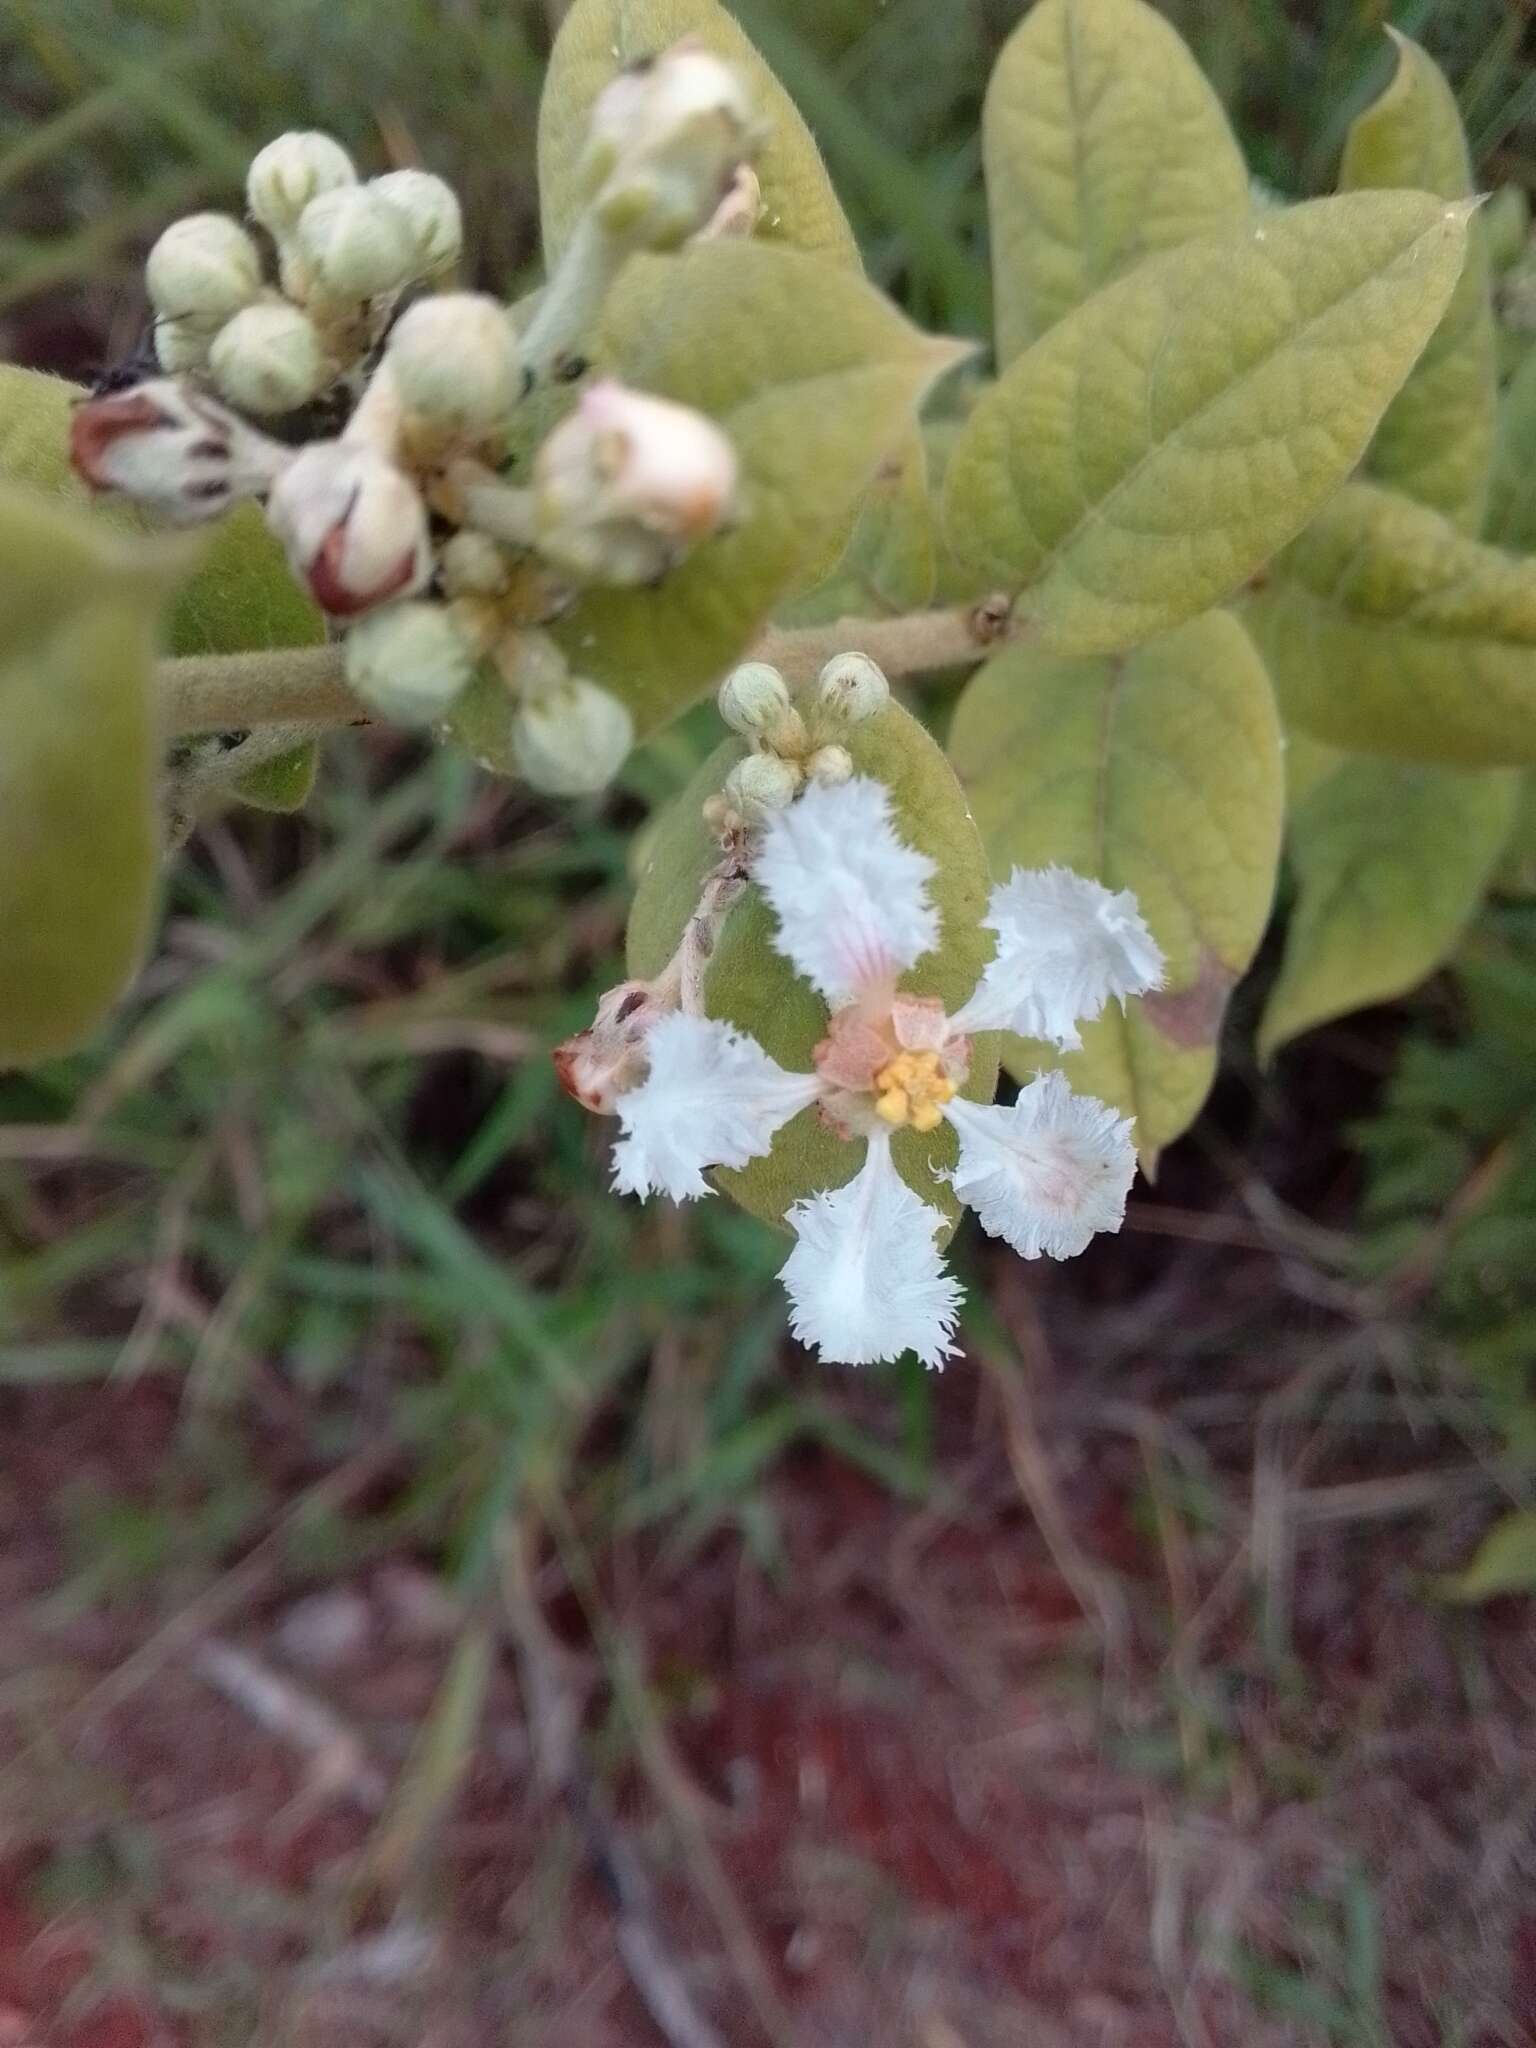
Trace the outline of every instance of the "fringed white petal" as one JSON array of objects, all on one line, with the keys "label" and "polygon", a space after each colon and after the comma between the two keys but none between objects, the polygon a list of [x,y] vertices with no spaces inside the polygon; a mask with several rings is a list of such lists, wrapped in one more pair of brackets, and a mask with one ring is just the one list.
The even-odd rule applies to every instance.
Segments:
[{"label": "fringed white petal", "polygon": [[1079,1255],[1097,1232],[1119,1230],[1136,1167],[1132,1119],[1123,1118],[1097,1099],[1073,1093],[1059,1071],[1037,1076],[1010,1106],[981,1106],[956,1098],[946,1111],[959,1136],[959,1159],[951,1177],[957,1196],[975,1210],[983,1228],[1029,1260],[1044,1255],[1060,1259]]},{"label": "fringed white petal", "polygon": [[835,1009],[881,981],[891,981],[937,943],[940,922],[925,886],[935,870],[932,859],[903,843],[892,826],[888,791],[876,779],[857,777],[838,786],[811,785],[795,803],[770,819],[752,873],[779,922],[775,946]]},{"label": "fringed white petal", "polygon": [[702,1170],[709,1166],[739,1167],[769,1151],[778,1128],[814,1100],[820,1087],[814,1076],[788,1073],[751,1038],[718,1021],[672,1012],[651,1028],[646,1041],[648,1078],[618,1098],[617,1109],[624,1133],[614,1148],[614,1187],[619,1192],[645,1196],[660,1193],[680,1202],[712,1193]]},{"label": "fringed white petal", "polygon": [[997,950],[971,997],[954,1021],[957,1031],[1003,1029],[1070,1049],[1080,1045],[1077,1022],[1098,1017],[1108,1000],[1142,994],[1161,985],[1165,963],[1130,891],[1114,892],[1061,866],[1038,870],[1015,869],[1009,881],[994,888],[983,923],[997,934]]},{"label": "fringed white petal", "polygon": [[938,1368],[953,1351],[952,1336],[963,1290],[946,1270],[934,1238],[946,1219],[909,1189],[894,1165],[888,1137],[871,1138],[864,1166],[848,1185],[795,1203],[786,1216],[799,1241],[779,1274],[791,1301],[791,1327],[797,1338],[829,1363],[861,1364],[892,1361],[910,1350],[927,1366]]}]

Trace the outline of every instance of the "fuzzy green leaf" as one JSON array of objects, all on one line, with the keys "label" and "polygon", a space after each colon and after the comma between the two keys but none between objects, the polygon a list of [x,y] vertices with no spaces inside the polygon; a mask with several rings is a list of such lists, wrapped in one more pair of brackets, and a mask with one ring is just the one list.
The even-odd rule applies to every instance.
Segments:
[{"label": "fuzzy green leaf", "polygon": [[1509,837],[1502,851],[1494,882],[1495,889],[1506,896],[1528,900],[1536,896],[1536,771],[1522,771],[1515,815]]},{"label": "fuzzy green leaf", "polygon": [[883,461],[863,503],[842,568],[884,606],[894,611],[919,610],[933,600],[937,584],[938,556],[935,507],[931,490],[928,449],[922,429],[914,423],[899,448]]},{"label": "fuzzy green leaf", "polygon": [[1468,771],[1359,756],[1347,759],[1311,791],[1291,817],[1287,853],[1298,886],[1281,973],[1270,996],[1259,1033],[1260,1055],[1267,1058],[1290,1039],[1321,1022],[1405,993],[1449,958],[1484,893],[1513,823],[1520,779],[1515,771]]},{"label": "fuzzy green leaf", "polygon": [[0,962],[0,1067],[23,1064],[70,1050],[94,1029],[135,970],[150,930],[159,852],[155,784],[158,747],[152,690],[156,625],[172,586],[171,560],[160,550],[132,549],[38,494],[0,486]]},{"label": "fuzzy green leaf", "polygon": [[[241,506],[212,530],[196,570],[175,601],[168,632],[168,649],[175,654],[221,653],[319,643],[324,635],[323,617],[293,581],[281,549],[255,506]],[[67,508],[84,508],[120,533],[143,534],[153,529],[133,507],[109,499],[93,500],[68,467],[69,412],[83,392],[63,380],[0,363],[0,482],[17,482],[61,500]]]},{"label": "fuzzy green leaf", "polygon": [[[1482,524],[1493,452],[1497,401],[1496,350],[1486,233],[1481,220],[1470,224],[1466,263],[1443,317],[1404,386],[1386,412],[1366,458],[1369,475],[1440,511],[1474,534]],[[1433,59],[1409,38],[1389,29],[1399,55],[1396,70],[1385,92],[1351,126],[1340,181],[1343,190],[1409,188],[1456,200],[1472,196],[1476,186],[1455,96]]]},{"label": "fuzzy green leaf", "polygon": [[1244,614],[1270,666],[1286,720],[1338,746],[1406,759],[1481,767],[1536,762],[1536,563],[1471,540],[1441,516],[1377,487],[1361,484],[1344,489],[1278,562],[1271,581],[1249,601]]},{"label": "fuzzy green leaf", "polygon": [[587,138],[592,107],[601,92],[622,69],[691,35],[746,74],[770,135],[755,163],[766,211],[757,236],[830,259],[856,271],[860,261],[853,233],[837,199],[813,135],[772,70],[727,10],[715,0],[574,0],[552,50],[539,112],[538,163],[545,258],[552,268],[569,239],[583,203],[576,172]]},{"label": "fuzzy green leaf", "polygon": [[1536,1510],[1521,1510],[1504,1515],[1488,1532],[1469,1564],[1461,1572],[1443,1577],[1437,1584],[1442,1597],[1456,1602],[1476,1603],[1502,1596],[1536,1593]]},{"label": "fuzzy green leaf", "polygon": [[[939,864],[930,890],[942,918],[941,944],[903,977],[903,986],[958,1008],[977,980],[994,943],[979,927],[990,885],[983,849],[953,772],[933,740],[910,715],[895,706],[842,736],[859,770],[887,784],[901,836]],[[706,982],[706,1010],[750,1033],[786,1068],[805,1072],[828,1023],[825,1003],[772,947],[772,915],[751,888],[728,916]],[[660,971],[676,948],[719,847],[704,826],[700,808],[744,750],[732,739],[714,753],[660,821],[636,895],[627,941],[631,974],[649,978]],[[777,1224],[794,1200],[847,1181],[862,1161],[863,1146],[834,1137],[810,1109],[781,1130],[770,1155],[740,1172],[718,1172],[718,1184],[753,1214]],[[932,1176],[955,1163],[954,1134],[944,1125],[929,1138],[907,1129],[894,1136],[895,1163],[922,1198],[954,1220],[959,1212],[949,1187]],[[996,1040],[978,1036],[965,1095],[990,1102],[997,1079]]]},{"label": "fuzzy green leaf", "polygon": [[1035,1042],[1008,1041],[1004,1061],[1019,1077],[1059,1065],[1073,1086],[1137,1117],[1137,1144],[1147,1166],[1195,1117],[1214,1079],[1219,1034],[1230,991],[1251,962],[1269,915],[1279,854],[1284,779],[1280,733],[1267,675],[1242,627],[1229,614],[1213,612],[1122,657],[1065,661],[1019,646],[996,655],[969,685],[956,711],[949,749],[974,811],[994,874],[1060,862],[1113,888],[1131,888],[1169,963],[1166,988],[1083,1027],[1083,1050],[1063,1056]]},{"label": "fuzzy green leaf", "polygon": [[243,773],[234,784],[234,792],[239,802],[252,808],[278,814],[291,814],[303,809],[313,791],[319,767],[319,747],[316,741],[303,741],[290,750]]},{"label": "fuzzy green leaf", "polygon": [[983,142],[994,259],[998,360],[1005,365],[1065,314],[1153,252],[1242,225],[1250,211],[1246,166],[1219,101],[1177,32],[1143,0],[1038,0],[1002,49],[989,87],[983,116]]},{"label": "fuzzy green leaf", "polygon": [[1116,651],[1184,621],[1236,589],[1310,518],[1350,473],[1439,319],[1462,268],[1470,207],[1411,193],[1355,193],[1262,216],[1240,234],[1207,239],[1152,258],[1064,318],[1012,364],[976,407],[947,470],[944,504],[945,530],[960,559],[1018,597],[1021,620],[1050,651],[1073,656]]},{"label": "fuzzy green leaf", "polygon": [[1498,435],[1484,537],[1498,546],[1527,553],[1536,552],[1536,349],[1524,354],[1500,401]]},{"label": "fuzzy green leaf", "polygon": [[717,419],[734,444],[743,473],[739,516],[734,528],[703,544],[657,589],[589,590],[554,630],[576,669],[616,691],[630,706],[642,735],[686,707],[739,659],[783,597],[820,574],[850,536],[861,494],[884,459],[904,442],[926,390],[967,349],[919,333],[865,280],[790,250],[726,241],[632,264],[614,295],[597,349],[598,360],[635,386],[699,408]]}]

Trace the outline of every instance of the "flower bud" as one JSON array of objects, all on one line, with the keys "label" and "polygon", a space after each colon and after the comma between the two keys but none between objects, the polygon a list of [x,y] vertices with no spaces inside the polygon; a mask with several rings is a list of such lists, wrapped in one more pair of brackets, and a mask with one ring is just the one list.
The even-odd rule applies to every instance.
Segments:
[{"label": "flower bud", "polygon": [[345,636],[345,664],[348,683],[363,702],[383,716],[403,725],[428,725],[443,715],[470,682],[476,665],[474,651],[456,627],[447,606],[426,601],[411,601],[382,607],[360,621]]},{"label": "flower bud", "polygon": [[823,786],[837,786],[850,780],[854,772],[853,758],[847,749],[839,745],[822,746],[811,754],[805,764],[807,777]]},{"label": "flower bud", "polygon": [[646,1039],[655,1022],[676,1008],[676,998],[651,983],[630,980],[609,990],[600,998],[592,1025],[559,1045],[552,1054],[557,1076],[564,1091],[595,1114],[613,1115],[619,1097],[644,1079],[647,1067]]},{"label": "flower bud", "polygon": [[450,293],[420,299],[406,311],[391,332],[386,355],[406,410],[434,425],[481,437],[506,421],[517,401],[521,382],[514,337],[502,307],[494,299],[480,294]]},{"label": "flower bud", "polygon": [[754,753],[739,762],[726,777],[723,793],[727,801],[749,822],[759,821],[769,813],[787,808],[799,792],[803,778],[798,765],[777,755]]},{"label": "flower bud", "polygon": [[358,302],[401,289],[416,273],[413,231],[404,213],[370,186],[346,185],[321,193],[306,206],[295,227],[295,250],[318,295],[334,301]]},{"label": "flower bud", "polygon": [[463,242],[462,213],[454,190],[441,178],[418,169],[410,168],[388,173],[370,181],[369,189],[395,206],[408,223],[412,236],[418,276],[428,276],[451,269],[461,257]]},{"label": "flower bud", "polygon": [[490,536],[466,530],[453,535],[440,551],[439,565],[443,586],[450,597],[494,597],[503,594],[510,585],[511,571],[505,551]]},{"label": "flower bud", "polygon": [[328,368],[318,332],[306,313],[284,302],[267,302],[245,308],[220,329],[209,352],[209,370],[221,394],[233,404],[261,416],[290,413],[312,400],[328,382]]},{"label": "flower bud", "polygon": [[146,290],[156,311],[163,319],[193,322],[206,328],[216,327],[254,299],[262,284],[260,256],[253,240],[234,219],[217,213],[201,213],[181,219],[166,229],[150,250],[145,271]]},{"label": "flower bud", "polygon": [[202,369],[206,366],[212,336],[209,329],[194,322],[160,318],[154,323],[153,338],[155,354],[160,367],[170,375],[181,375]]},{"label": "flower bud", "polygon": [[604,225],[638,247],[671,248],[708,223],[741,162],[758,140],[751,100],[741,73],[688,37],[652,61],[632,68],[611,82],[594,104],[588,145],[581,168],[583,182]]},{"label": "flower bud", "polygon": [[391,599],[411,596],[430,576],[431,561],[426,510],[412,482],[377,450],[330,441],[313,443],[293,458],[268,500],[267,521],[286,551],[293,572],[324,610],[337,617],[355,616]]},{"label": "flower bud", "polygon": [[569,796],[593,794],[606,787],[623,764],[634,742],[633,720],[621,700],[586,679],[573,678],[556,690],[525,703],[513,718],[512,744],[519,768],[531,786],[547,794]]},{"label": "flower bud", "polygon": [[792,708],[789,692],[780,672],[767,663],[755,661],[743,664],[730,673],[720,687],[717,700],[721,717],[733,730],[750,737],[765,733],[785,719]]},{"label": "flower bud", "polygon": [[77,405],[70,420],[70,460],[75,471],[91,489],[119,493],[175,523],[189,524],[215,518],[237,500],[263,495],[293,460],[292,451],[256,432],[215,401],[171,378],[161,378]]},{"label": "flower bud", "polygon": [[603,381],[588,387],[575,411],[546,439],[535,461],[533,477],[536,544],[554,563],[581,577],[616,583],[652,582],[722,524],[732,508],[738,473],[735,451],[726,436],[701,413]]},{"label": "flower bud", "polygon": [[289,237],[310,202],[323,193],[357,184],[357,174],[348,153],[328,135],[313,131],[294,131],[283,134],[264,147],[251,162],[247,178],[246,194],[249,211],[276,239]]},{"label": "flower bud", "polygon": [[850,724],[860,723],[876,715],[888,706],[891,694],[888,682],[883,672],[873,660],[860,652],[850,652],[835,657],[824,666],[818,679],[817,696],[820,709],[833,719]]}]

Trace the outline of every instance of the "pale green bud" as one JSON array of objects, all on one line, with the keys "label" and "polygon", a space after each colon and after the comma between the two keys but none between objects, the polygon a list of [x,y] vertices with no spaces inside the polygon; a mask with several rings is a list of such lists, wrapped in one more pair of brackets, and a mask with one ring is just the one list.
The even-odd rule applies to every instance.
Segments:
[{"label": "pale green bud", "polygon": [[476,664],[474,653],[443,605],[421,600],[387,606],[365,617],[348,631],[343,645],[348,684],[365,704],[389,720],[405,725],[429,725],[444,714],[472,680]]},{"label": "pale green bud", "polygon": [[768,663],[749,661],[731,672],[720,686],[717,702],[721,717],[734,730],[749,737],[766,733],[786,718],[791,709],[790,696],[782,675]]},{"label": "pale green bud", "polygon": [[146,263],[146,289],[158,315],[167,320],[194,322],[207,328],[216,327],[254,299],[262,284],[260,255],[250,235],[233,218],[215,213],[200,213],[172,223],[153,245]]},{"label": "pale green bud", "polygon": [[322,193],[357,184],[357,174],[348,153],[331,136],[315,131],[291,131],[276,138],[254,157],[247,176],[247,205],[252,216],[275,237],[281,240],[291,234],[307,206]]},{"label": "pale green bud", "polygon": [[417,265],[412,230],[403,212],[371,187],[352,185],[323,192],[306,206],[295,229],[295,245],[302,264],[320,294],[335,301],[355,302],[397,291],[413,279]]},{"label": "pale green bud", "polygon": [[310,319],[299,309],[282,301],[247,306],[220,329],[209,351],[209,367],[217,388],[230,403],[258,415],[273,416],[292,412],[315,397],[328,382],[328,368],[319,335]]},{"label": "pale green bud", "polygon": [[484,597],[501,595],[507,588],[511,577],[506,551],[487,535],[466,530],[453,535],[441,549],[439,565],[443,586],[450,596]]},{"label": "pale green bud", "polygon": [[156,358],[162,368],[170,375],[180,375],[201,369],[206,365],[213,336],[209,329],[195,322],[163,319],[155,321],[153,335]]},{"label": "pale green bud", "polygon": [[847,749],[837,744],[820,747],[810,756],[805,765],[808,778],[824,786],[837,786],[850,780],[854,772],[853,758]]},{"label": "pale green bud", "polygon": [[446,180],[414,168],[391,172],[370,181],[370,189],[397,208],[411,227],[419,275],[430,275],[450,269],[460,259],[463,243],[462,215],[458,199]]},{"label": "pale green bud", "polygon": [[874,661],[862,653],[850,652],[835,657],[822,669],[817,686],[817,698],[821,709],[830,717],[845,723],[857,724],[877,715],[890,703],[890,688],[884,673]]},{"label": "pale green bud", "polygon": [[803,775],[798,765],[774,754],[754,753],[739,762],[726,777],[723,792],[727,802],[749,822],[758,822],[769,813],[783,810],[793,802],[802,785]]},{"label": "pale green bud", "polygon": [[623,764],[634,742],[631,714],[618,698],[587,680],[576,677],[557,690],[524,704],[514,717],[512,729],[513,749],[519,768],[531,786],[551,795],[572,796],[594,794],[608,785]]},{"label": "pale green bud", "polygon": [[501,304],[486,295],[452,292],[422,299],[408,309],[391,332],[386,355],[405,409],[432,424],[481,437],[505,422],[517,403],[521,383],[515,339]]}]

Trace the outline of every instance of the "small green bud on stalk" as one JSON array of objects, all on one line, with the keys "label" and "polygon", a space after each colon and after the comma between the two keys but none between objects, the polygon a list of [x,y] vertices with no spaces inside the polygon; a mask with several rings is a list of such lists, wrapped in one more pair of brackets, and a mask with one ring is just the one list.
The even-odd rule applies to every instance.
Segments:
[{"label": "small green bud on stalk", "polygon": [[830,718],[846,724],[858,724],[877,715],[889,705],[891,697],[889,683],[880,667],[864,653],[850,652],[833,657],[822,670],[817,682],[817,699],[820,709]]},{"label": "small green bud on stalk", "polygon": [[292,412],[316,397],[329,380],[329,370],[320,337],[311,319],[301,310],[280,300],[248,306],[221,327],[209,351],[209,368],[217,388],[230,403],[258,415],[274,416]]},{"label": "small green bud on stalk", "polygon": [[357,174],[348,153],[331,136],[315,131],[291,131],[276,138],[259,152],[249,167],[246,190],[249,213],[280,242],[291,236],[307,206],[323,193],[357,184]]},{"label": "small green bud on stalk", "polygon": [[403,725],[429,725],[442,716],[469,684],[475,669],[475,652],[457,628],[447,606],[427,601],[414,601],[384,606],[361,620],[345,637],[345,664],[348,683],[364,703],[384,717]]},{"label": "small green bud on stalk", "polygon": [[175,222],[154,243],[146,263],[145,282],[149,298],[160,318],[214,329],[251,302],[262,287],[260,255],[250,235],[233,218],[215,213],[200,213]]},{"label": "small green bud on stalk", "polygon": [[572,678],[548,693],[525,702],[513,719],[512,740],[517,765],[531,786],[547,794],[563,796],[595,795],[611,782],[633,746],[633,720],[621,700],[584,678]]}]

